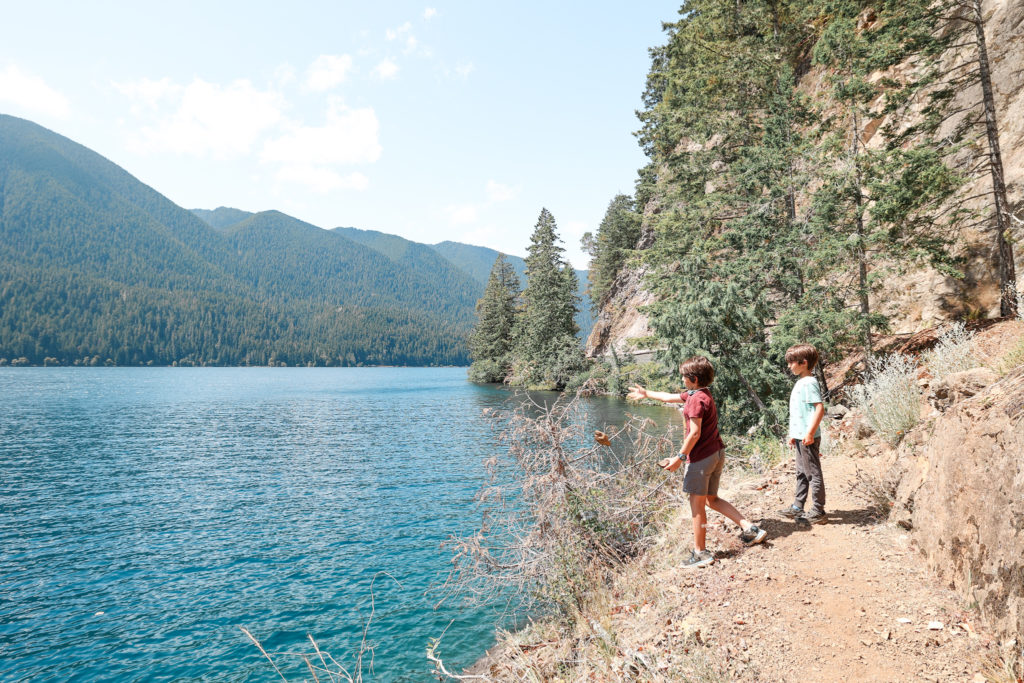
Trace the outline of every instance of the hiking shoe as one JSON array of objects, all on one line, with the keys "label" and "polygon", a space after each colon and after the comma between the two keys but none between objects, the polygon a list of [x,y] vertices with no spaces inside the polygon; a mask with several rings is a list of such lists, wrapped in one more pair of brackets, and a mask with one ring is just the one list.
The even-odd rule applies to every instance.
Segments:
[{"label": "hiking shoe", "polygon": [[707,550],[699,551],[693,550],[690,557],[682,564],[682,568],[698,568],[710,565],[714,562],[714,556]]},{"label": "hiking shoe", "polygon": [[760,543],[767,537],[767,531],[753,524],[739,534],[740,539],[748,546]]},{"label": "hiking shoe", "polygon": [[783,517],[794,519],[801,516],[803,513],[803,509],[794,505],[792,505],[778,512]]},{"label": "hiking shoe", "polygon": [[813,511],[806,514],[799,518],[799,521],[811,525],[828,524],[828,519],[824,512],[819,512]]}]

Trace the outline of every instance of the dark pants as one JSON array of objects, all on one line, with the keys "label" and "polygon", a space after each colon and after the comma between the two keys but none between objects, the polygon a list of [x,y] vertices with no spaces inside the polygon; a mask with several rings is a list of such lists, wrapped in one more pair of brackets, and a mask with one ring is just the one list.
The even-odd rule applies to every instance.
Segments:
[{"label": "dark pants", "polygon": [[803,510],[810,490],[813,503],[811,512],[824,513],[825,503],[825,490],[819,454],[820,438],[809,446],[805,445],[802,440],[796,440],[796,482],[795,505]]}]

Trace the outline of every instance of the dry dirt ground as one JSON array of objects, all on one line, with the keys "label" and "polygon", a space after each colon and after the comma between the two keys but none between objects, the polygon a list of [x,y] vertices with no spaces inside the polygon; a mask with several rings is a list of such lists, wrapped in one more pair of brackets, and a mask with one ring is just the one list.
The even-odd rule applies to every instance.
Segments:
[{"label": "dry dirt ground", "polygon": [[986,650],[985,638],[974,630],[975,616],[965,599],[934,584],[904,530],[879,522],[872,506],[850,490],[859,470],[870,472],[875,459],[836,456],[822,460],[826,478],[828,525],[809,526],[796,523],[775,513],[792,501],[792,461],[785,463],[759,484],[765,488],[736,497],[745,513],[770,533],[763,545],[743,549],[731,529],[715,523],[709,546],[717,549],[717,562],[700,571],[666,568],[659,574],[670,593],[674,587],[691,607],[691,621],[701,629],[701,639],[715,648],[735,679],[757,681],[971,681],[984,665],[977,655]]}]

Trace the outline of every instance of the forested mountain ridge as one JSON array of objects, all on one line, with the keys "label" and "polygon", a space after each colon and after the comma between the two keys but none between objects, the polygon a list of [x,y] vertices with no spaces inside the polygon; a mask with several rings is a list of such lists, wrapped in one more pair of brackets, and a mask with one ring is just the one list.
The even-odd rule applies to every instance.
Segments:
[{"label": "forested mountain ridge", "polygon": [[222,206],[213,210],[199,209],[191,209],[191,212],[210,226],[219,231],[226,229],[249,218],[255,214],[252,212]]},{"label": "forested mountain ridge", "polygon": [[[0,364],[231,364],[346,365],[369,364],[466,364],[466,341],[476,297],[466,290],[452,297],[419,274],[405,270],[379,252],[274,211],[258,214],[221,210],[202,217],[221,222],[219,231],[97,154],[32,122],[0,115]],[[228,225],[229,219],[242,216],[244,220]]]}]

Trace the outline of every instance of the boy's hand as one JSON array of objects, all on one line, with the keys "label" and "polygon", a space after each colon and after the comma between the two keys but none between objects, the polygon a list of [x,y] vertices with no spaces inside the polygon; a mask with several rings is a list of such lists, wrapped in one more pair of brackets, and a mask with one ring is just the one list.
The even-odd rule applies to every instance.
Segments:
[{"label": "boy's hand", "polygon": [[787,441],[787,445],[791,447],[795,447],[796,443],[796,439],[793,437],[789,437]]},{"label": "boy's hand", "polygon": [[638,400],[643,399],[648,397],[646,389],[639,385],[635,385],[630,388],[629,392],[626,397],[631,400]]},{"label": "boy's hand", "polygon": [[805,437],[802,441],[803,445],[809,446],[813,445],[813,444],[815,440],[813,435],[810,435]]},{"label": "boy's hand", "polygon": [[681,457],[677,456],[670,458],[664,458],[658,463],[661,468],[669,472],[674,472],[679,468],[683,461]]}]

